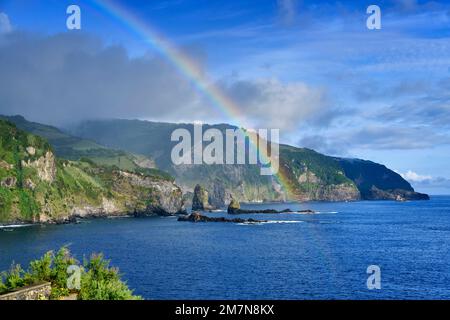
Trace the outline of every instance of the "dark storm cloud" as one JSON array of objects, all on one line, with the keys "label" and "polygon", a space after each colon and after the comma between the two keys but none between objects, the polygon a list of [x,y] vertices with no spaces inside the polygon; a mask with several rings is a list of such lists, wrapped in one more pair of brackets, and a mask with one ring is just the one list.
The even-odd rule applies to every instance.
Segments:
[{"label": "dark storm cloud", "polygon": [[[31,119],[48,123],[59,123],[99,117],[149,117],[162,118],[187,109],[201,115],[197,97],[190,83],[182,78],[168,63],[158,58],[147,56],[133,59],[129,58],[126,51],[120,46],[104,46],[100,40],[86,35],[69,33],[46,37],[13,32],[6,35],[0,45],[0,112],[6,114],[21,114]],[[182,118],[183,114],[179,112],[178,117]]]},{"label": "dark storm cloud", "polygon": [[[175,122],[200,120],[205,122],[218,121],[232,122],[236,120],[263,128],[282,128],[286,131],[295,130],[300,123],[329,121],[329,115],[325,89],[312,87],[300,82],[283,83],[275,79],[262,79],[223,81],[218,81],[217,85],[233,99],[240,108],[241,119],[228,119],[214,107],[205,94],[198,92],[191,81],[181,74],[172,64],[161,58],[150,55],[131,58],[122,46],[106,46],[100,40],[84,34],[67,33],[46,37],[15,32],[1,36],[0,48],[0,114],[20,114],[32,120],[52,124],[62,124],[92,118],[134,118],[160,120]],[[203,54],[196,52],[194,61],[201,67],[205,58]]]}]

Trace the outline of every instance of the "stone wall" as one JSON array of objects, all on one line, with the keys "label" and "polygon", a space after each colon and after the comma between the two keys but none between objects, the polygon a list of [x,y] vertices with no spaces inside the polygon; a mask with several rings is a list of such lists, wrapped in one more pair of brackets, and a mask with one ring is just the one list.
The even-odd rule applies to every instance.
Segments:
[{"label": "stone wall", "polygon": [[51,292],[51,283],[49,282],[36,285],[22,288],[17,290],[0,296],[0,300],[48,300]]}]

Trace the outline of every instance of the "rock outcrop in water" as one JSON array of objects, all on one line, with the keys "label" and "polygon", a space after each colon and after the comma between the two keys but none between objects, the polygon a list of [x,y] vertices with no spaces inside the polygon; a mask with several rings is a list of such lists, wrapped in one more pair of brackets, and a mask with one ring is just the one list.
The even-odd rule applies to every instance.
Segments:
[{"label": "rock outcrop in water", "polygon": [[235,213],[236,212],[240,210],[240,203],[236,199],[232,198],[227,210],[229,214]]},{"label": "rock outcrop in water", "polygon": [[239,218],[229,219],[222,217],[209,217],[196,212],[193,213],[187,216],[180,216],[177,221],[196,222],[221,222],[242,223],[256,223],[267,222],[266,220],[244,219]]},{"label": "rock outcrop in water", "polygon": [[[257,209],[259,210],[251,209],[242,209],[240,208],[240,204],[237,200],[233,199],[232,200],[227,210],[228,214],[276,214],[289,213],[293,213],[295,212],[289,209],[280,210],[270,209]],[[307,209],[307,210],[294,211],[296,212],[294,213],[307,213],[311,214],[316,213],[312,210]]]},{"label": "rock outcrop in water", "polygon": [[196,210],[205,211],[213,209],[209,202],[209,194],[207,190],[200,185],[198,183],[195,187],[194,191],[194,195],[192,201],[192,210]]}]

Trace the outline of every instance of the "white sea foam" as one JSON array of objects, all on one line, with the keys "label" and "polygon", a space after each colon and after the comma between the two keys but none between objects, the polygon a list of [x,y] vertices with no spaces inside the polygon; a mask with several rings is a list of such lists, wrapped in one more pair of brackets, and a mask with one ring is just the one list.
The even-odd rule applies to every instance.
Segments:
[{"label": "white sea foam", "polygon": [[334,211],[326,211],[322,212],[315,212],[318,214],[337,214],[340,212]]},{"label": "white sea foam", "polygon": [[124,215],[122,216],[107,216],[107,219],[121,219],[132,218],[132,216]]},{"label": "white sea foam", "polygon": [[256,225],[260,225],[263,223],[257,222],[250,223],[246,222],[244,223],[237,223],[237,225],[246,226]]},{"label": "white sea foam", "polygon": [[308,212],[292,212],[287,214],[292,214],[307,215],[324,214],[336,214],[340,212],[334,211],[316,211],[312,213]]},{"label": "white sea foam", "polygon": [[280,224],[297,223],[303,223],[303,221],[287,220],[271,220],[267,221],[261,222],[263,224]]},{"label": "white sea foam", "polygon": [[246,225],[246,226],[250,225],[254,225],[273,224],[284,224],[299,223],[303,223],[304,221],[286,220],[269,220],[269,221],[251,222],[237,223],[237,225]]},{"label": "white sea foam", "polygon": [[15,225],[0,225],[0,229],[18,228],[33,226],[32,224],[19,224]]},{"label": "white sea foam", "polygon": [[303,215],[312,215],[317,213],[318,212],[311,213],[301,212],[297,212],[293,211],[295,212],[284,213],[286,214],[290,214]]}]

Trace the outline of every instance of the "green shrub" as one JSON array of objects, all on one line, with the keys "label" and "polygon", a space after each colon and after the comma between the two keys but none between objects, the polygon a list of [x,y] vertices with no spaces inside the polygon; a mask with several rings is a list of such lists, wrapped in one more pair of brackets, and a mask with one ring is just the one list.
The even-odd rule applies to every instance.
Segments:
[{"label": "green shrub", "polygon": [[33,261],[30,264],[30,269],[28,274],[30,278],[29,277],[29,282],[36,281],[42,281],[50,279],[52,274],[52,266],[53,256],[52,252],[47,252],[41,259]]},{"label": "green shrub", "polygon": [[82,274],[81,283],[81,289],[79,295],[79,299],[84,300],[132,300],[141,299],[140,297],[134,296],[132,291],[127,287],[126,283],[121,281],[118,269],[109,267],[109,261],[104,259],[103,254],[92,255],[89,261],[86,261],[84,266],[87,271]]},{"label": "green shrub", "polygon": [[24,271],[19,264],[14,264],[14,262],[11,266],[9,271],[3,272],[0,275],[1,283],[0,288],[0,293],[1,293],[14,290],[21,287],[25,286],[26,284],[23,276],[24,276],[25,272]]},{"label": "green shrub", "polygon": [[72,290],[67,289],[67,281],[69,276],[67,272],[68,267],[72,265],[76,265],[80,267],[81,273],[81,287],[78,292],[78,299],[83,300],[131,300],[142,299],[138,296],[134,296],[132,291],[128,287],[125,282],[121,281],[119,271],[115,268],[109,266],[110,262],[104,259],[102,254],[96,255],[92,255],[90,259],[84,262],[84,266],[80,266],[78,261],[72,256],[67,248],[63,247],[55,255],[53,251],[47,252],[44,256],[37,260],[31,261],[27,273],[18,264],[12,264],[10,270],[5,272],[0,273],[0,294],[14,290],[28,285],[32,285],[41,282],[51,282],[52,288],[50,299],[58,299],[69,294]]},{"label": "green shrub", "polygon": [[64,295],[70,294],[67,288],[67,277],[68,279],[67,268],[71,265],[77,265],[78,261],[72,257],[69,250],[65,247],[62,247],[53,258],[53,266],[51,276],[52,287],[52,291],[51,298],[58,298]]}]

